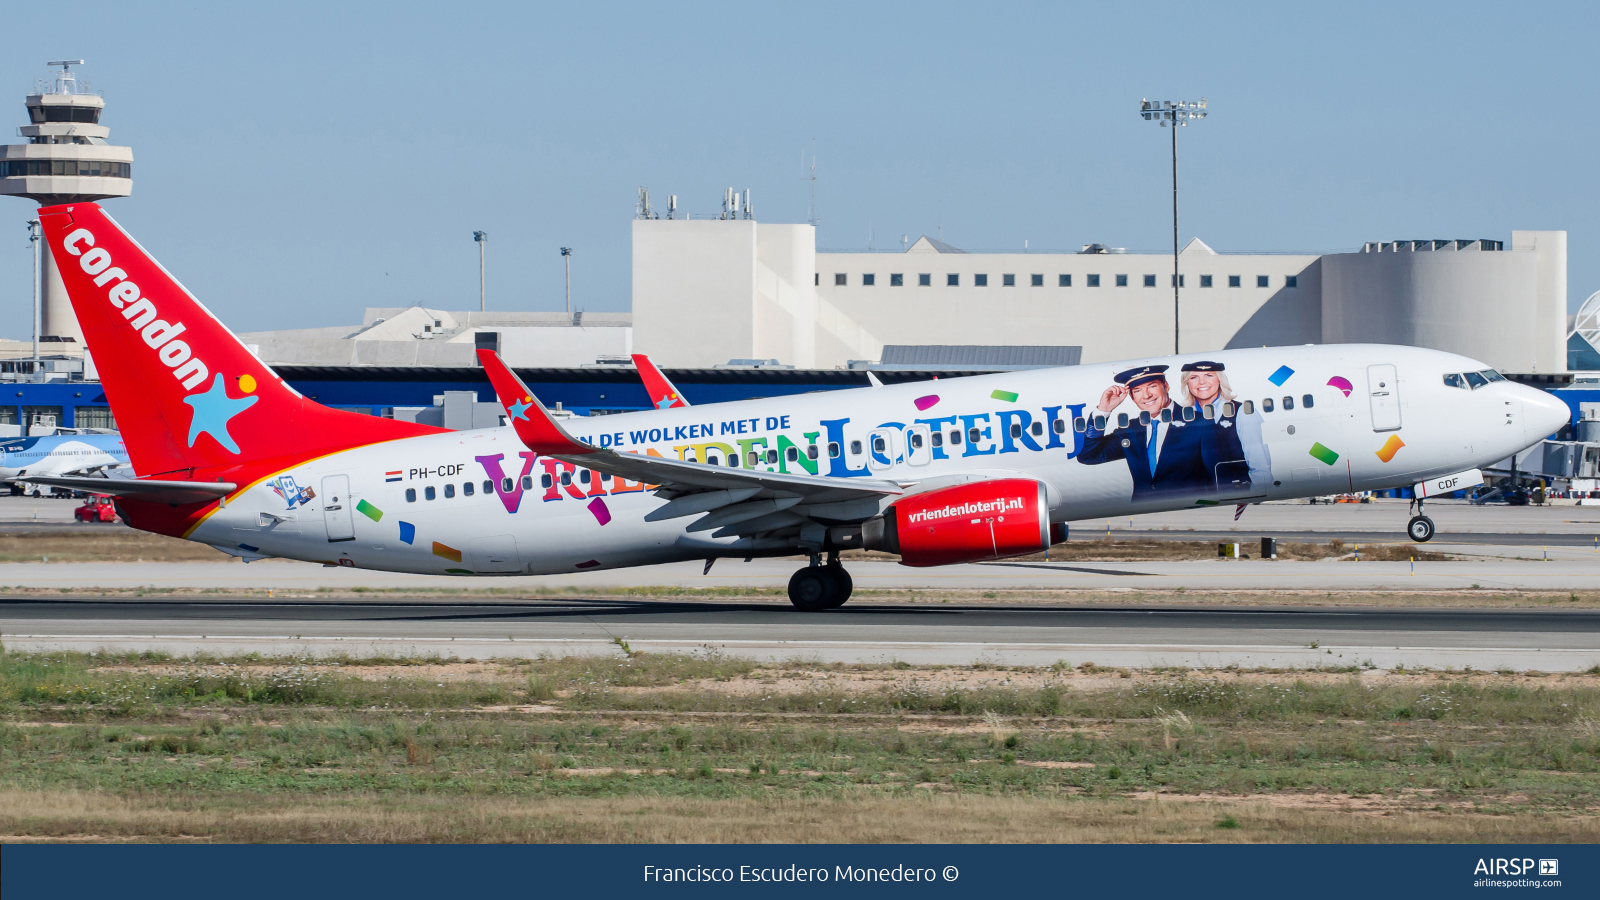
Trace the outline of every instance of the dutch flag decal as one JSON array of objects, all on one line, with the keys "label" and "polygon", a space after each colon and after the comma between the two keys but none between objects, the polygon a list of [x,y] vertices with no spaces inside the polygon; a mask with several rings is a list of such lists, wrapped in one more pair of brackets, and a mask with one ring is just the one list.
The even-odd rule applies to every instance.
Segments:
[{"label": "dutch flag decal", "polygon": [[397,470],[395,471],[390,471],[386,472],[386,483],[391,482],[398,482],[402,480],[402,470]]}]

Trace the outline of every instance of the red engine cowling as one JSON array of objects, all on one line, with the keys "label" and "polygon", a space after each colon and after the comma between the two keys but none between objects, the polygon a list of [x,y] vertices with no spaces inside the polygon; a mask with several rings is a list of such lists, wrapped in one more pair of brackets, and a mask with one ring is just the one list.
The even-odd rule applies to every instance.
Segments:
[{"label": "red engine cowling", "polygon": [[900,554],[902,565],[925,567],[1023,555],[1042,551],[1049,546],[1051,538],[1048,503],[1044,483],[1029,479],[1017,478],[968,483],[918,494],[899,500],[884,513],[880,536],[867,531],[868,545]]}]

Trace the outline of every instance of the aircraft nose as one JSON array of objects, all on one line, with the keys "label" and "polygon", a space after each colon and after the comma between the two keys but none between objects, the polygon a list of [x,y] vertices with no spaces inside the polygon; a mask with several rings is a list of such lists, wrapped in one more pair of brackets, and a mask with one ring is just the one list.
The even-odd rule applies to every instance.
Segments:
[{"label": "aircraft nose", "polygon": [[1523,407],[1526,437],[1530,440],[1541,440],[1554,434],[1571,422],[1571,410],[1565,403],[1550,393],[1523,385],[1518,385]]}]

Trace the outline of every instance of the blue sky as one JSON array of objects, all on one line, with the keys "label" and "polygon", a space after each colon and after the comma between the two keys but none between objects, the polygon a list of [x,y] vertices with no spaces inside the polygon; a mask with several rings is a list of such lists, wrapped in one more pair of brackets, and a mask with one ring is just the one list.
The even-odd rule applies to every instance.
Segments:
[{"label": "blue sky", "polygon": [[[1577,4],[1171,4],[417,4],[106,4],[17,4],[0,36],[0,123],[24,124],[23,97],[51,58],[87,58],[82,75],[106,95],[112,140],[135,148],[135,194],[107,208],[228,324],[241,331],[356,323],[364,306],[476,307],[476,228],[489,231],[489,306],[553,311],[563,306],[560,246],[574,246],[573,304],[591,310],[627,309],[631,292],[629,226],[638,185],[699,215],[717,211],[724,186],[751,190],[759,220],[803,222],[810,196],[799,165],[816,144],[821,245],[838,249],[898,246],[900,235],[936,234],[966,249],[1075,248],[1092,241],[1156,252],[1170,246],[1169,135],[1136,115],[1140,98],[1209,98],[1211,118],[1180,133],[1184,240],[1197,235],[1220,251],[1337,251],[1379,239],[1508,237],[1513,228],[1569,230],[1569,305],[1600,289],[1600,192],[1594,172],[1600,125],[1590,111],[1597,7]],[[0,333],[21,338],[28,330],[27,203],[0,200]]]}]

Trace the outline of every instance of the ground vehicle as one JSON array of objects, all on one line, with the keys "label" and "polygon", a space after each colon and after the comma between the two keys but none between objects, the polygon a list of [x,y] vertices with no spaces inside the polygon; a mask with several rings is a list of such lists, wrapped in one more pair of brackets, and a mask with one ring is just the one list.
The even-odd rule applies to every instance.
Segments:
[{"label": "ground vehicle", "polygon": [[[40,209],[42,223],[136,471],[165,475],[121,480],[45,475],[29,482],[116,494],[123,518],[133,527],[199,541],[247,559],[275,556],[360,568],[453,575],[545,574],[733,557],[807,555],[812,561],[790,581],[790,598],[801,609],[836,608],[851,592],[838,553],[860,547],[893,551],[908,565],[940,565],[1035,553],[1062,538],[1070,519],[1385,489],[1464,474],[1534,444],[1567,422],[1566,404],[1453,353],[1384,345],[1241,349],[696,406],[672,406],[593,419],[555,419],[491,350],[478,354],[510,424],[463,433],[329,409],[292,391],[92,202]],[[1433,523],[1419,514],[1407,527],[1416,540],[1432,537]],[[1462,388],[1470,370],[1482,389]]]},{"label": "ground vehicle", "polygon": [[76,522],[108,523],[115,522],[117,518],[112,499],[109,495],[91,494],[87,495],[83,504],[74,510],[74,517]]}]

